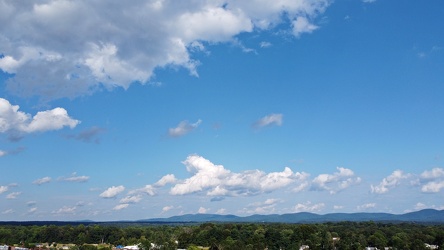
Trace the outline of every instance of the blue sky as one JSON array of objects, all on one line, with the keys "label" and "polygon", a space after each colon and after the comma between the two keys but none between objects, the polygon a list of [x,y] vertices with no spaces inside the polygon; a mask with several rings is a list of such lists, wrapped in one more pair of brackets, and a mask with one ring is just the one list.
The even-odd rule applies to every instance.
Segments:
[{"label": "blue sky", "polygon": [[163,217],[191,213],[208,213],[246,215],[309,211],[321,214],[336,212],[380,212],[401,213],[427,208],[444,209],[444,3],[438,0],[422,1],[348,0],[260,1],[182,1],[178,3],[165,0],[128,2],[47,0],[34,3],[1,0],[0,9],[0,220],[113,220]]}]

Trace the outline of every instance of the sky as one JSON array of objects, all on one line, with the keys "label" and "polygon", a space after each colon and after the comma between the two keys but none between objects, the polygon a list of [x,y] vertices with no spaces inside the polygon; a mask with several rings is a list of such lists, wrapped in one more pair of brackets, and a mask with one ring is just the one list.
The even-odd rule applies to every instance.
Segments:
[{"label": "sky", "polygon": [[444,2],[440,0],[417,1],[357,0],[315,0],[237,1],[233,0],[181,1],[158,0],[114,1],[92,0],[52,0],[30,1],[0,0],[0,221],[56,220],[93,220],[97,221],[134,220],[196,213],[248,215],[304,212],[325,213],[385,212],[397,214],[429,208],[444,210]]}]

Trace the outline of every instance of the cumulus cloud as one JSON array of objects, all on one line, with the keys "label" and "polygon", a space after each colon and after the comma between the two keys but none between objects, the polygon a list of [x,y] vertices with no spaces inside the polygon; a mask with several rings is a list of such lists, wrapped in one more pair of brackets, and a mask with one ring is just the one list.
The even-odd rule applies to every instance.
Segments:
[{"label": "cumulus cloud", "polygon": [[292,28],[295,35],[314,30],[312,22],[317,16],[323,13],[332,1],[328,0],[296,1],[290,0],[268,1],[255,0],[249,1],[196,1],[184,0],[179,3],[167,1],[151,1],[117,2],[110,5],[106,2],[55,0],[45,0],[37,3],[18,1],[2,1],[2,7],[0,11],[0,55],[0,69],[13,75],[7,82],[8,90],[18,95],[27,96],[37,95],[47,99],[51,99],[89,94],[101,88],[111,89],[115,87],[127,88],[134,82],[145,84],[149,82],[156,68],[172,65],[183,67],[189,70],[191,74],[197,74],[196,67],[199,63],[192,58],[193,44],[199,41],[201,45],[232,41],[238,34],[271,29],[286,21]]},{"label": "cumulus cloud", "polygon": [[122,185],[118,186],[113,186],[109,188],[100,194],[100,197],[105,198],[113,198],[117,196],[119,194],[125,190],[125,187]]},{"label": "cumulus cloud", "polygon": [[7,186],[0,186],[0,194],[1,194],[8,191],[9,189],[9,187]]},{"label": "cumulus cloud", "polygon": [[163,176],[159,181],[154,184],[154,186],[158,187],[162,187],[168,184],[175,183],[177,179],[175,177],[173,174],[170,174]]},{"label": "cumulus cloud", "polygon": [[205,207],[201,207],[198,209],[198,213],[200,214],[204,214],[206,213],[211,209],[203,208]]},{"label": "cumulus cloud", "polygon": [[0,98],[0,133],[6,133],[12,138],[20,138],[23,134],[48,131],[53,130],[59,130],[65,127],[75,128],[80,122],[80,121],[71,118],[65,109],[61,108],[55,108],[51,110],[43,111],[38,112],[35,116],[31,117],[32,116],[19,110],[19,105],[12,105],[7,99]]},{"label": "cumulus cloud", "polygon": [[293,21],[293,34],[297,37],[298,37],[303,33],[311,33],[315,30],[319,28],[319,27],[311,23],[310,23],[309,19],[303,16],[299,16],[301,17],[297,17],[296,20]]},{"label": "cumulus cloud", "polygon": [[278,199],[271,198],[269,199],[268,199],[263,202],[255,202],[248,205],[251,209],[246,209],[246,213],[248,213],[253,214],[251,213],[260,214],[267,214],[274,213],[275,211],[275,209],[276,205],[282,200]]},{"label": "cumulus cloud", "polygon": [[155,194],[155,192],[156,188],[151,185],[146,185],[145,187],[130,191],[129,194],[133,194],[142,193],[152,196],[156,195]]},{"label": "cumulus cloud", "polygon": [[371,185],[371,192],[373,193],[382,194],[388,192],[390,188],[392,188],[400,184],[400,183],[402,179],[406,179],[409,175],[403,173],[403,171],[399,170],[395,170],[392,174],[382,180],[380,184],[376,186]]},{"label": "cumulus cloud", "polygon": [[170,193],[174,195],[181,195],[200,192],[206,193],[206,195],[218,197],[227,196],[238,196],[255,195],[261,193],[268,192],[285,187],[295,182],[302,181],[306,178],[307,174],[298,172],[294,173],[291,169],[287,167],[281,172],[274,172],[268,173],[258,170],[251,170],[238,173],[234,173],[226,169],[221,165],[216,165],[201,156],[195,155],[190,155],[183,163],[188,171],[192,176],[184,180],[177,180],[177,183],[171,188]]},{"label": "cumulus cloud", "polygon": [[325,204],[323,203],[312,204],[310,201],[308,201],[304,203],[299,203],[294,206],[293,210],[296,212],[318,212],[322,210],[325,206]]},{"label": "cumulus cloud", "polygon": [[429,171],[424,171],[420,176],[420,183],[422,184],[421,191],[425,193],[436,193],[441,191],[441,189],[444,189],[444,169],[440,168],[435,168]]},{"label": "cumulus cloud", "polygon": [[260,128],[273,125],[280,126],[282,125],[283,121],[283,115],[281,114],[270,114],[260,119],[253,124],[253,127],[258,129],[259,128]]},{"label": "cumulus cloud", "polygon": [[162,212],[164,213],[169,211],[170,210],[174,208],[174,206],[166,206],[162,208]]},{"label": "cumulus cloud", "polygon": [[357,184],[361,182],[361,177],[354,177],[354,172],[348,168],[337,167],[338,172],[331,174],[321,174],[314,178],[312,182],[312,187],[311,185],[312,190],[326,190],[333,194],[343,190],[353,185]]},{"label": "cumulus cloud", "polygon": [[200,119],[196,122],[191,124],[187,121],[181,121],[177,126],[177,127],[169,129],[168,134],[171,137],[180,137],[185,135],[189,133],[195,129],[200,125],[202,121]]},{"label": "cumulus cloud", "polygon": [[51,181],[51,177],[45,177],[38,179],[32,182],[33,184],[37,185],[41,185],[47,183],[49,183]]}]

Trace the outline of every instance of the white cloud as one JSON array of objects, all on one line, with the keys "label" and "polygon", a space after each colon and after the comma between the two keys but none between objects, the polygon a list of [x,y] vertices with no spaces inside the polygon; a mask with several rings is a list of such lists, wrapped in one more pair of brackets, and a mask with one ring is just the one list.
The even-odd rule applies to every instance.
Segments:
[{"label": "white cloud", "polygon": [[199,215],[200,214],[204,214],[208,212],[209,210],[209,209],[202,207],[201,206],[198,210]]},{"label": "white cloud", "polygon": [[441,189],[444,189],[444,169],[440,168],[433,168],[432,170],[428,171],[424,171],[420,176],[420,183],[422,184],[421,191],[425,193],[436,193],[441,191]]},{"label": "white cloud", "polygon": [[127,208],[129,205],[130,204],[120,204],[116,205],[113,209],[114,210],[118,210],[116,211],[121,210]]},{"label": "white cloud", "polygon": [[273,172],[268,174],[258,170],[252,170],[239,173],[234,173],[226,169],[221,165],[216,165],[201,156],[195,155],[190,155],[183,163],[186,167],[188,172],[193,176],[184,180],[178,180],[176,185],[171,188],[170,193],[174,195],[181,195],[199,192],[205,192],[210,196],[236,196],[255,195],[261,193],[268,192],[285,187],[297,181],[302,181],[306,178],[307,174],[303,173],[294,173],[291,169],[287,167],[281,172]]},{"label": "white cloud", "polygon": [[75,172],[73,173],[72,173],[71,177],[61,177],[58,179],[59,181],[74,182],[78,182],[83,183],[81,182],[86,182],[91,178],[88,176],[77,176],[77,173]]},{"label": "white cloud", "polygon": [[406,179],[409,175],[405,174],[400,170],[395,170],[392,174],[382,180],[380,184],[376,186],[371,185],[371,192],[374,193],[381,194],[385,193],[389,191],[389,188],[395,187],[395,186],[399,185],[402,179]]},{"label": "white cloud", "polygon": [[2,157],[8,154],[7,153],[7,152],[3,150],[0,150],[0,157]]},{"label": "white cloud", "polygon": [[298,204],[294,206],[293,210],[296,212],[318,212],[322,210],[325,206],[325,204],[323,203],[312,204],[310,201],[308,201],[304,203],[298,203]]},{"label": "white cloud", "polygon": [[38,179],[32,182],[33,184],[40,185],[47,183],[49,183],[51,181],[51,177],[44,177],[39,179]]},{"label": "white cloud", "polygon": [[102,88],[111,89],[115,87],[128,88],[133,82],[148,83],[156,68],[172,65],[180,66],[189,70],[191,74],[196,74],[197,62],[190,57],[194,43],[209,44],[232,41],[238,35],[242,33],[271,29],[281,23],[292,22],[295,35],[314,30],[313,25],[301,24],[302,20],[311,20],[323,13],[332,1],[328,0],[297,1],[291,0],[265,1],[260,0],[244,1],[196,1],[184,0],[179,3],[167,1],[148,2],[144,1],[124,2],[117,2],[110,5],[106,2],[55,0],[47,0],[38,3],[17,1],[3,2],[0,15],[0,54],[4,55],[0,60],[0,69],[13,75],[7,82],[8,91],[24,96],[41,96],[47,99],[85,95]]},{"label": "white cloud", "polygon": [[151,196],[154,196],[155,194],[155,188],[151,185],[146,185],[145,187],[131,191],[128,193],[130,194],[143,193],[147,194]]},{"label": "white cloud", "polygon": [[200,119],[196,122],[191,124],[187,121],[182,121],[174,128],[170,128],[168,132],[169,136],[174,137],[180,137],[185,135],[189,133],[195,129],[200,125],[202,121]]},{"label": "white cloud", "polygon": [[169,174],[164,176],[159,180],[159,181],[154,184],[154,186],[158,187],[162,187],[168,184],[175,183],[177,180],[173,174]]},{"label": "white cloud", "polygon": [[77,208],[76,207],[76,206],[71,207],[67,206],[63,206],[63,207],[57,210],[51,212],[54,214],[75,214]]},{"label": "white cloud", "polygon": [[13,193],[9,193],[6,197],[8,199],[15,199],[22,193],[20,192],[11,192]]},{"label": "white cloud", "polygon": [[267,48],[273,45],[269,42],[264,41],[259,44],[261,48]]},{"label": "white cloud", "polygon": [[51,110],[43,111],[38,112],[34,117],[19,110],[19,105],[11,105],[7,99],[0,98],[0,133],[7,133],[13,137],[20,137],[22,134],[38,132],[43,132],[53,130],[59,130],[65,127],[75,128],[80,122],[80,121],[71,118],[65,109],[61,108],[55,108]]},{"label": "white cloud", "polygon": [[142,196],[140,195],[135,195],[131,196],[127,196],[121,199],[120,202],[121,203],[137,203],[141,201],[142,200]]},{"label": "white cloud", "polygon": [[117,196],[117,195],[125,190],[125,187],[122,185],[118,186],[113,186],[109,188],[100,194],[100,197],[105,198],[113,198]]},{"label": "white cloud", "polygon": [[333,208],[335,210],[343,209],[345,207],[341,205],[334,205]]},{"label": "white cloud", "polygon": [[175,207],[173,206],[166,206],[162,208],[162,212],[167,212]]},{"label": "white cloud", "polygon": [[14,210],[12,209],[8,209],[4,211],[3,210],[2,214],[10,214],[14,213]]},{"label": "white cloud", "polygon": [[282,125],[283,121],[283,115],[281,114],[270,114],[260,119],[253,124],[253,127],[258,128],[260,128],[273,125],[280,126]]},{"label": "white cloud", "polygon": [[330,194],[334,194],[343,190],[351,186],[351,185],[355,185],[361,182],[360,177],[354,177],[354,172],[348,168],[337,167],[338,172],[331,174],[321,174],[313,179],[311,188],[314,190],[326,190],[330,192]]},{"label": "white cloud", "polygon": [[9,190],[9,187],[7,186],[0,186],[0,194],[1,194]]},{"label": "white cloud", "polygon": [[33,207],[29,209],[27,213],[30,214],[34,213],[39,209],[37,207]]},{"label": "white cloud", "polygon": [[365,203],[367,204],[359,205],[358,204],[357,209],[360,210],[367,210],[373,208],[377,207],[376,206],[376,203]]},{"label": "white cloud", "polygon": [[362,2],[367,3],[372,3],[377,1],[375,0],[362,0]]},{"label": "white cloud", "polygon": [[297,37],[298,37],[303,33],[311,33],[315,30],[319,28],[319,27],[311,23],[310,22],[307,18],[303,16],[299,16],[293,22],[293,34]]}]

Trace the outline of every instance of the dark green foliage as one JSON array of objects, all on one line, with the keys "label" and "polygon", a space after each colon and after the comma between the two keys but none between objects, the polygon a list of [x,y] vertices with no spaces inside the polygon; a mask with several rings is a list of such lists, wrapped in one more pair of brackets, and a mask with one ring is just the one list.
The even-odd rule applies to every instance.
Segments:
[{"label": "dark green foliage", "polygon": [[53,247],[59,244],[73,243],[77,245],[76,250],[111,250],[106,248],[99,248],[92,244],[130,245],[139,244],[143,249],[148,250],[152,243],[164,250],[180,248],[187,249],[194,249],[198,246],[206,246],[213,250],[246,249],[254,250],[273,249],[280,249],[284,250],[297,249],[302,245],[309,245],[311,249],[329,249],[360,250],[368,246],[372,246],[382,249],[389,246],[393,249],[425,249],[425,243],[437,245],[441,248],[444,244],[444,225],[424,225],[411,223],[397,224],[366,222],[340,222],[336,223],[310,224],[224,223],[205,223],[198,225],[139,225],[135,226],[97,225],[50,225],[36,226],[6,225],[0,226],[0,244],[19,245],[32,248],[38,243],[53,243]]}]

